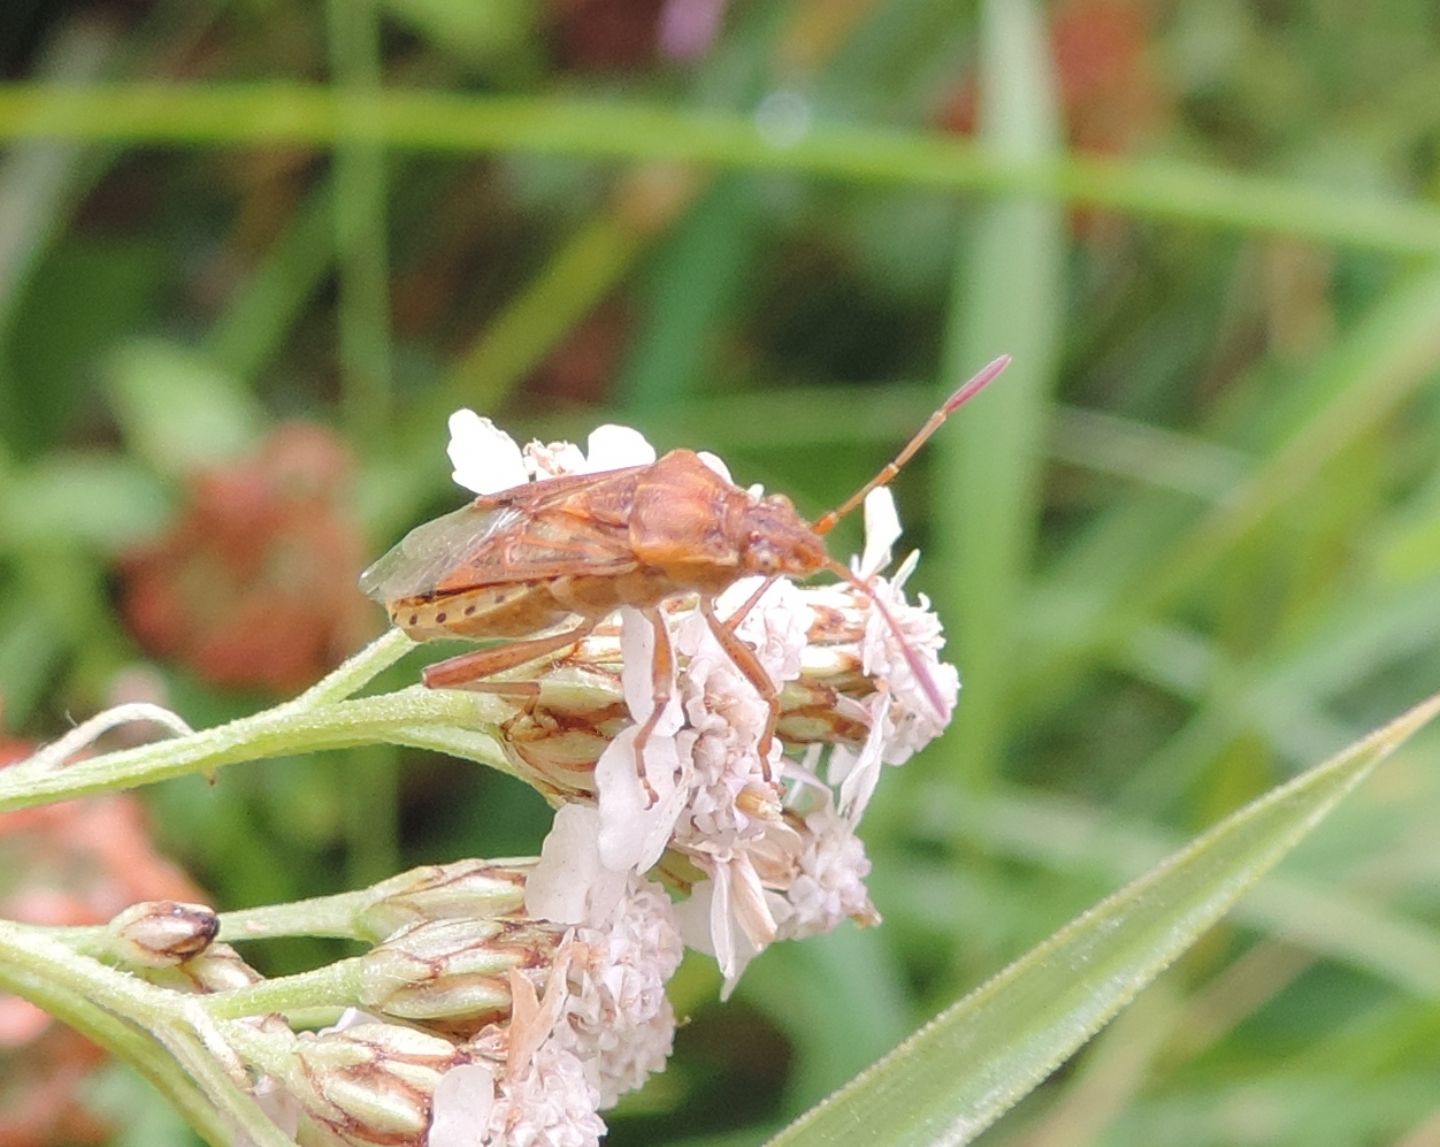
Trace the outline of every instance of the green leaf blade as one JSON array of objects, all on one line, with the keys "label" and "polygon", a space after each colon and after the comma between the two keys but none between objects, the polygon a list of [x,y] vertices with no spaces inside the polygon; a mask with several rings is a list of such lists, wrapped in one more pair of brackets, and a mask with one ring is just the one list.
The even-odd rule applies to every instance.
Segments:
[{"label": "green leaf blade", "polygon": [[1436,695],[1338,755],[1246,806],[1126,888],[1085,913],[911,1037],[896,1050],[773,1139],[773,1145],[968,1143],[1068,1057],[1205,931],[1404,741],[1440,714],[1440,695]]}]

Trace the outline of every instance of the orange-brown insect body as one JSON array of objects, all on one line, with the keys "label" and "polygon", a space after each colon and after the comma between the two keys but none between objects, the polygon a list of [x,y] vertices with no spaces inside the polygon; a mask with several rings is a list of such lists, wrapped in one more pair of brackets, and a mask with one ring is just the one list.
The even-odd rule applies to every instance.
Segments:
[{"label": "orange-brown insect body", "polygon": [[[616,608],[629,605],[643,612],[656,635],[652,671],[656,705],[635,739],[637,755],[656,724],[674,679],[668,632],[657,606],[676,594],[695,593],[714,637],[769,704],[770,718],[760,746],[766,758],[778,713],[778,693],[754,651],[736,636],[733,628],[755,598],[727,623],[715,616],[713,602],[720,592],[747,574],[806,577],[826,568],[855,583],[889,624],[936,710],[948,718],[948,706],[885,607],[859,578],[827,556],[822,536],[872,490],[888,482],[948,416],[1001,372],[1010,360],[1002,357],[986,367],[937,410],[894,460],[837,509],[808,525],[782,494],[758,498],[728,481],[689,450],[674,450],[652,463],[601,473],[550,478],[480,497],[468,506],[418,527],[363,574],[364,592],[386,603],[393,621],[417,641],[448,636],[517,640],[430,666],[423,675],[427,685],[536,690],[536,684],[486,680],[575,644]],[[578,619],[569,630],[546,633]]]},{"label": "orange-brown insect body", "polygon": [[578,617],[597,621],[621,606],[648,608],[682,592],[713,596],[748,573],[810,576],[829,561],[821,538],[804,522],[784,495],[755,498],[724,479],[690,450],[674,450],[653,463],[597,474],[553,478],[480,497],[462,510],[418,528],[363,576],[362,588],[386,601],[392,620],[416,640],[453,636],[481,639],[525,637]]}]

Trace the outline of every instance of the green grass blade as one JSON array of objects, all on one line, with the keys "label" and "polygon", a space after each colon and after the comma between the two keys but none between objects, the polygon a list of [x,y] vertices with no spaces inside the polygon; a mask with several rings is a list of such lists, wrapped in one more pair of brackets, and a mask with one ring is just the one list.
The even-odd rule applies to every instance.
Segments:
[{"label": "green grass blade", "polygon": [[[1310,953],[1366,971],[1419,999],[1440,999],[1440,933],[1350,886],[1332,884],[1316,871],[1288,871],[1271,876],[1235,908],[1234,920]],[[965,808],[961,815],[969,832],[995,854],[1050,868],[1057,880],[1092,874],[1109,885],[1152,867],[1176,847],[1168,832],[1080,803],[1033,791],[1001,792]]]},{"label": "green grass blade", "polygon": [[628,408],[645,413],[682,403],[700,389],[715,348],[717,319],[725,315],[744,286],[747,269],[756,257],[760,236],[756,223],[757,205],[753,188],[734,178],[718,181],[704,192],[680,224],[648,275],[642,289],[643,308],[632,347],[615,386]]},{"label": "green grass blade", "polygon": [[[936,472],[932,498],[938,568],[955,574],[936,593],[939,611],[949,620],[967,691],[949,743],[973,784],[984,785],[998,770],[1007,727],[1006,695],[1018,596],[1025,581],[1040,508],[1039,484],[1046,443],[1047,403],[1053,380],[1065,293],[1065,222],[1057,205],[1028,197],[986,203],[977,211],[960,247],[942,366],[942,389],[948,392],[986,361],[1007,352],[1015,359],[1003,377],[934,444]],[[1045,25],[1032,5],[1005,1],[986,5],[983,22],[982,136],[1000,155],[1041,162],[1061,147],[1059,113]]]},{"label": "green grass blade", "polygon": [[327,180],[308,193],[282,232],[237,292],[228,309],[218,320],[205,339],[205,348],[217,364],[233,377],[248,381],[256,378],[271,364],[290,335],[303,306],[319,289],[332,267],[335,250],[335,186]]},{"label": "green grass blade", "polygon": [[[88,172],[76,145],[41,142],[9,150],[0,160],[0,348],[8,331],[11,317],[31,271],[54,235],[62,231],[86,185]],[[102,68],[113,49],[113,34],[102,26],[82,22],[65,29],[45,51],[39,62],[39,72],[57,86],[90,82]]]},{"label": "green grass blade", "polygon": [[1091,909],[910,1038],[895,1051],[772,1140],[773,1144],[961,1144],[973,1139],[1097,1031],[1282,858],[1387,756],[1440,712],[1438,694],[1335,757],[1240,810],[1125,889]]},{"label": "green grass blade", "polygon": [[344,138],[361,139],[417,151],[470,153],[507,151],[637,160],[682,161],[729,168],[793,171],[863,183],[919,186],[1045,197],[1147,217],[1285,235],[1405,254],[1440,254],[1440,209],[1384,195],[1364,196],[1174,161],[1137,162],[1086,157],[1038,161],[1005,157],[952,136],[830,124],[815,127],[799,140],[775,141],[749,115],[684,111],[636,103],[476,96],[435,91],[389,90],[361,101],[312,85],[275,83],[249,86],[113,85],[59,92],[41,85],[0,85],[0,141],[46,138],[194,146],[304,144],[330,148]]},{"label": "green grass blade", "polygon": [[[1291,384],[1300,392],[1315,396],[1303,420],[1272,446],[1222,498],[1189,524],[1164,502],[1120,509],[1091,527],[1091,537],[1076,541],[1039,587],[1050,602],[1069,602],[1070,617],[1061,625],[1043,609],[1030,612],[1027,637],[1039,641],[1039,652],[1026,663],[1028,703],[1038,708],[1067,689],[1088,659],[1124,646],[1139,629],[1204,584],[1220,563],[1311,484],[1337,456],[1390,417],[1429,383],[1440,348],[1440,271],[1428,266],[1394,287],[1333,345],[1328,354]],[[1107,573],[1096,578],[1097,562]]]},{"label": "green grass blade", "polygon": [[[389,261],[388,246],[386,157],[377,142],[348,138],[336,151],[334,216],[336,253],[339,273],[338,348],[342,369],[344,413],[353,438],[374,448],[388,439],[391,420]],[[381,79],[379,10],[373,0],[331,0],[327,7],[332,72],[338,89],[350,100],[362,101],[379,90]]]},{"label": "green grass blade", "polygon": [[624,180],[606,203],[557,249],[541,269],[448,368],[442,380],[411,417],[412,424],[423,427],[442,425],[449,412],[463,406],[494,412],[581,320],[626,277],[661,232],[688,209],[698,182],[681,173],[641,171]]}]

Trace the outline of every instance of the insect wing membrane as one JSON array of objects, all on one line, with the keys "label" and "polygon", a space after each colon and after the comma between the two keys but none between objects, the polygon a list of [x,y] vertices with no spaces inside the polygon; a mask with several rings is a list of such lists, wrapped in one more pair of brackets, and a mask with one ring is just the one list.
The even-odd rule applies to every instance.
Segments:
[{"label": "insect wing membrane", "polygon": [[478,545],[521,520],[525,515],[513,507],[481,508],[471,504],[418,526],[360,575],[360,589],[376,601],[387,602],[429,594]]}]

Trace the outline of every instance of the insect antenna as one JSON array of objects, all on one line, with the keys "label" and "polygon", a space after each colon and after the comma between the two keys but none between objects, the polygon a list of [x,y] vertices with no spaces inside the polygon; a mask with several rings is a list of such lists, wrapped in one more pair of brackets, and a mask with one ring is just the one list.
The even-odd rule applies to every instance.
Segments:
[{"label": "insect antenna", "polygon": [[836,523],[860,505],[871,491],[889,483],[920,448],[940,427],[952,413],[979,393],[1011,363],[1011,356],[1004,354],[990,363],[952,394],[941,407],[936,410],[896,457],[873,478],[839,507],[823,515],[811,527],[816,534],[824,535],[832,529]]},{"label": "insect antenna", "polygon": [[904,634],[892,612],[868,583],[842,564],[832,559],[827,564],[827,568],[842,578],[863,594],[880,615],[898,643],[908,666],[918,681],[927,699],[942,723],[948,723],[951,713],[951,706],[942,695],[930,671]]}]

